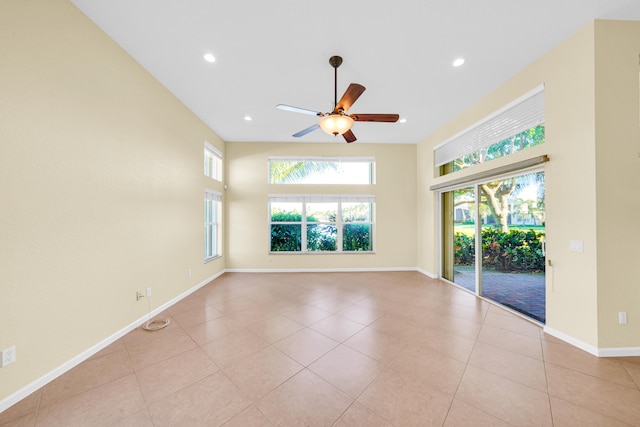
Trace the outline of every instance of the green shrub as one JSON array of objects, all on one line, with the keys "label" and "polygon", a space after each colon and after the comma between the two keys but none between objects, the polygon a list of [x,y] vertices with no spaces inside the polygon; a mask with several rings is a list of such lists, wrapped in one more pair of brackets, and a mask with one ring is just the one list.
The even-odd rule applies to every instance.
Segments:
[{"label": "green shrub", "polygon": [[[491,228],[484,228],[482,232],[482,245],[483,267],[493,270],[504,272],[540,272],[545,270],[545,260],[542,249],[542,239],[545,233],[537,233],[532,230],[525,231],[519,230],[511,230],[507,233]],[[454,237],[455,255],[455,265],[473,265],[475,261],[475,242],[473,237],[462,233],[455,233]]]}]

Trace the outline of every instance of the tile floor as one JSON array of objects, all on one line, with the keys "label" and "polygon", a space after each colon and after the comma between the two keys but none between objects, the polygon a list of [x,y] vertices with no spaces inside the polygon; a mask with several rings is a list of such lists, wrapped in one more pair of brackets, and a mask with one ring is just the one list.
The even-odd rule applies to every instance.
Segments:
[{"label": "tile floor", "polygon": [[640,358],[599,359],[543,333],[539,326],[479,299],[452,285],[412,272],[380,272],[372,273],[315,273],[225,274],[166,311],[172,323],[163,330],[152,332],[137,329],[1,414],[0,426],[243,426],[640,426]]}]

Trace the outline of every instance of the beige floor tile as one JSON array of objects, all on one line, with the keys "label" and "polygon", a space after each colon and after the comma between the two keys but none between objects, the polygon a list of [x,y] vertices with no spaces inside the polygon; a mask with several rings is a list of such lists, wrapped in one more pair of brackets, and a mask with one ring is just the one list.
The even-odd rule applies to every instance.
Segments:
[{"label": "beige floor tile", "polygon": [[465,369],[465,363],[443,355],[431,349],[416,345],[408,344],[394,359],[388,366],[388,370],[395,371],[407,377],[412,377],[413,381],[421,383],[425,389],[432,389],[447,394],[454,395]]},{"label": "beige floor tile", "polygon": [[306,425],[368,426],[498,426],[515,425],[608,426],[640,425],[640,357],[597,358],[545,333],[538,325],[445,282],[409,271],[354,273],[226,273],[157,316],[170,318],[170,326],[154,333],[137,328],[22,401],[0,414],[0,427],[69,426],[241,426]]},{"label": "beige floor tile", "polygon": [[628,374],[634,382],[637,388],[640,390],[640,363],[632,362],[625,359],[618,360],[622,367],[626,370]]},{"label": "beige floor tile", "polygon": [[421,329],[417,324],[413,323],[411,316],[406,316],[406,311],[402,316],[394,314],[386,313],[382,314],[379,318],[372,322],[368,327],[403,339],[408,342],[421,333]]},{"label": "beige floor tile", "polygon": [[553,364],[547,362],[546,367],[549,390],[550,395],[567,401],[609,417],[634,425],[640,425],[640,391],[635,390],[621,385]]},{"label": "beige floor tile", "polygon": [[309,369],[348,395],[354,398],[360,395],[381,371],[384,366],[382,363],[363,354],[344,345],[340,345],[332,350],[310,365]]},{"label": "beige floor tile", "polygon": [[32,413],[12,419],[6,423],[1,423],[0,421],[0,426],[5,427],[34,427],[36,420],[36,412],[32,412]]},{"label": "beige floor tile", "polygon": [[368,409],[358,402],[354,402],[333,426],[336,427],[361,427],[365,426],[370,427],[394,427],[390,423]]},{"label": "beige floor tile", "polygon": [[[198,347],[173,357],[147,367],[142,370],[135,372],[143,395],[147,403],[151,403],[159,400],[208,376],[218,371],[218,367],[201,348]],[[179,371],[179,375],[175,374]]]},{"label": "beige floor tile", "polygon": [[358,402],[374,413],[396,426],[441,426],[445,419],[453,397],[435,390],[426,388],[423,383],[410,376],[397,374],[393,371],[383,371],[373,382],[358,398]]},{"label": "beige floor tile", "polygon": [[[14,421],[16,426],[26,422],[25,419],[27,418],[35,420],[35,414],[38,408],[42,393],[42,389],[41,389],[34,392],[17,403],[0,413],[0,426],[4,426]],[[19,424],[17,420],[22,420]]]},{"label": "beige floor tile", "polygon": [[485,324],[482,328],[478,336],[478,341],[488,344],[526,356],[540,360],[544,359],[543,358],[541,340],[531,336],[505,330],[500,328]]},{"label": "beige floor tile", "polygon": [[485,318],[485,324],[487,324],[502,329],[530,336],[534,338],[539,338],[541,327],[534,323],[526,320],[521,317],[498,308],[492,308],[496,306],[492,306]]},{"label": "beige floor tile", "polygon": [[295,309],[284,312],[282,314],[292,320],[305,326],[308,326],[325,318],[331,316],[332,313],[314,306],[305,304],[305,305],[296,307]]},{"label": "beige floor tile", "polygon": [[336,313],[338,316],[360,323],[364,325],[368,325],[382,315],[381,311],[363,305],[355,304],[344,309]]},{"label": "beige floor tile", "polygon": [[598,358],[580,349],[569,345],[544,341],[542,342],[544,358],[546,362],[561,366],[609,381],[617,383],[637,390],[637,387],[627,370],[614,358]]},{"label": "beige floor tile", "polygon": [[276,316],[260,322],[253,323],[247,326],[247,328],[266,341],[272,344],[285,338],[304,328],[304,326],[282,315],[276,315]]},{"label": "beige floor tile", "polygon": [[450,409],[443,427],[508,427],[513,425],[492,415],[482,411],[459,400],[455,399]]},{"label": "beige floor tile", "polygon": [[219,425],[229,420],[249,407],[250,403],[237,388],[223,373],[220,371],[149,406],[149,411],[155,427],[168,427],[183,426],[196,427],[200,426],[205,427]]},{"label": "beige floor tile", "polygon": [[385,364],[394,359],[408,343],[403,339],[366,327],[344,342],[345,345]]},{"label": "beige floor tile", "polygon": [[259,307],[259,304],[247,297],[243,296],[238,297],[224,300],[218,303],[214,303],[213,306],[218,310],[225,314],[229,314],[251,308],[255,308]]},{"label": "beige floor tile", "polygon": [[139,388],[134,373],[99,386],[60,402],[40,409],[36,421],[36,427],[55,427],[59,426],[64,427],[109,426],[145,408],[145,403]]},{"label": "beige floor tile", "polygon": [[347,300],[331,296],[327,296],[322,298],[315,300],[309,304],[324,310],[333,313],[343,310],[349,307],[354,304],[354,302]]},{"label": "beige floor tile", "polygon": [[139,411],[134,414],[127,417],[114,423],[109,427],[154,427],[151,418],[147,409],[146,408]]},{"label": "beige floor tile", "polygon": [[64,375],[60,377],[43,387],[40,403],[40,407],[46,407],[84,392],[98,386],[133,373],[133,368],[127,351],[123,349],[115,352],[111,352],[99,358],[93,358],[86,361],[73,368]]},{"label": "beige floor tile", "polygon": [[336,315],[332,315],[309,326],[309,328],[321,333],[326,336],[340,342],[342,342],[352,336],[365,327],[363,324]]},{"label": "beige floor tile", "polygon": [[629,427],[631,425],[603,415],[584,407],[579,406],[561,399],[552,396],[550,399],[553,417],[554,427]]},{"label": "beige floor tile", "polygon": [[223,313],[212,306],[208,305],[204,305],[204,306],[172,314],[172,318],[183,328],[206,322],[223,316]]},{"label": "beige floor tile", "polygon": [[474,348],[468,363],[473,366],[496,374],[545,393],[547,392],[547,387],[544,363],[540,360],[535,359],[495,347],[491,345],[478,342]]},{"label": "beige floor tile", "polygon": [[267,342],[250,331],[246,330],[241,331],[230,334],[202,346],[202,348],[217,365],[223,368],[231,365],[236,362],[241,360],[269,346]]},{"label": "beige floor tile", "polygon": [[257,408],[253,404],[251,406],[222,425],[222,427],[271,427],[272,425]]},{"label": "beige floor tile", "polygon": [[548,395],[542,392],[489,372],[468,365],[455,397],[467,404],[515,425],[530,426],[552,426],[552,421]]},{"label": "beige floor tile", "polygon": [[289,426],[331,426],[351,404],[353,400],[324,380],[313,373],[305,369],[265,396],[257,402],[257,407],[274,425]]},{"label": "beige floor tile", "polygon": [[436,310],[439,314],[456,318],[459,318],[479,323],[483,322],[488,311],[487,307],[479,306],[472,306],[457,304],[443,304],[438,301]]},{"label": "beige floor tile", "polygon": [[310,329],[305,328],[275,343],[274,346],[302,365],[307,366],[328,352],[340,343]]},{"label": "beige floor tile", "polygon": [[303,366],[275,348],[270,346],[251,355],[223,369],[228,376],[237,386],[247,398],[254,402],[278,386],[303,369]]},{"label": "beige floor tile", "polygon": [[440,315],[420,321],[419,326],[424,330],[437,330],[475,340],[477,337],[482,327],[481,323],[476,322],[456,317]]},{"label": "beige floor tile", "polygon": [[413,345],[429,348],[444,355],[466,363],[476,342],[472,339],[457,335],[439,329],[427,328],[423,328],[420,332],[413,340]]},{"label": "beige floor tile", "polygon": [[225,316],[204,323],[185,328],[185,330],[198,345],[204,345],[208,343],[244,329],[240,322],[232,316]]},{"label": "beige floor tile", "polygon": [[[134,370],[138,371],[158,362],[162,361],[197,347],[196,343],[187,333],[180,329],[176,329],[167,333],[159,334],[157,338],[134,342],[127,342],[127,349]],[[147,332],[154,335],[157,332]]]}]

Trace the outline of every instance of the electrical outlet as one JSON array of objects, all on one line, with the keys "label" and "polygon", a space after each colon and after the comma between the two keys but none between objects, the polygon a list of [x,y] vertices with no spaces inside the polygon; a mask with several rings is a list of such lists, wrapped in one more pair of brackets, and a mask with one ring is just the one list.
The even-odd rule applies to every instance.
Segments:
[{"label": "electrical outlet", "polygon": [[191,278],[192,276],[192,270],[190,269],[188,269],[188,277]]},{"label": "electrical outlet", "polygon": [[140,292],[138,290],[136,293],[136,300],[138,301],[145,296]]},{"label": "electrical outlet", "polygon": [[13,346],[6,349],[2,350],[2,361],[1,366],[4,367],[16,361],[16,348],[17,347]]},{"label": "electrical outlet", "polygon": [[619,312],[618,315],[619,319],[619,324],[627,324],[627,313],[625,312]]},{"label": "electrical outlet", "polygon": [[147,287],[149,288],[146,288],[146,297],[150,297],[152,292],[152,291],[151,287]]}]

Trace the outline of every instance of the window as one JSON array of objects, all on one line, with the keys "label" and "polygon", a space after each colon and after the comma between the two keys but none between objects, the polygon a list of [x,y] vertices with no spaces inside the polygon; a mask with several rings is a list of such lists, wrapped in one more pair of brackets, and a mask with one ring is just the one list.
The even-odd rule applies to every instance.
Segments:
[{"label": "window", "polygon": [[544,87],[540,86],[439,145],[434,148],[435,166],[440,168],[440,175],[444,175],[501,157],[544,143],[545,132],[544,121]]},{"label": "window", "polygon": [[375,197],[371,195],[271,195],[269,199],[270,227],[270,252],[277,252],[322,253],[333,252],[343,253],[350,252],[373,252],[373,234]]},{"label": "window", "polygon": [[205,190],[204,199],[204,260],[207,261],[212,259],[221,255],[220,246],[220,233],[221,205],[222,197],[221,193],[209,190]]},{"label": "window", "polygon": [[351,157],[342,158],[322,157],[306,158],[298,157],[270,157],[269,162],[269,184],[362,184],[366,185],[375,183],[375,159]]},{"label": "window", "polygon": [[209,177],[218,181],[222,181],[222,153],[211,145],[211,144],[205,141],[204,150],[204,175]]}]

